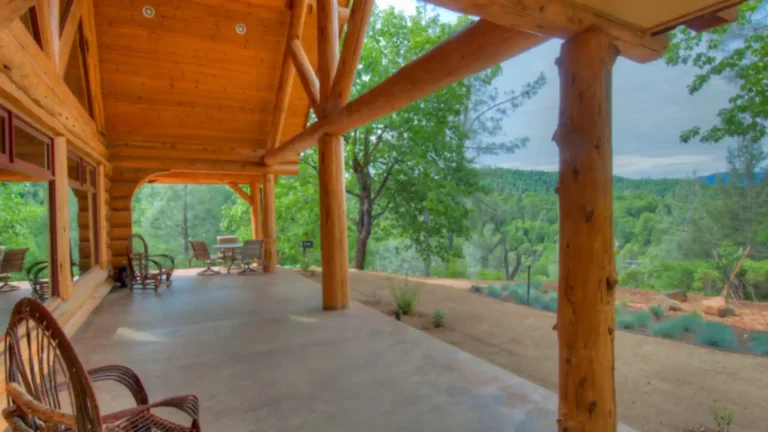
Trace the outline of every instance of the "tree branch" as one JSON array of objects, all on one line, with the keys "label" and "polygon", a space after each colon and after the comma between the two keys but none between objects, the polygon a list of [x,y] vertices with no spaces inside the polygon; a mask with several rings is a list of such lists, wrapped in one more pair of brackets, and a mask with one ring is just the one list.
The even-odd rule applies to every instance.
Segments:
[{"label": "tree branch", "polygon": [[384,134],[389,130],[388,127],[383,127],[378,135],[369,151],[366,155],[366,163],[370,164],[370,160],[371,160],[373,155],[376,151],[383,139]]},{"label": "tree branch", "polygon": [[389,166],[385,172],[384,176],[372,198],[373,203],[378,199],[387,183],[395,166],[400,163],[400,159],[398,158]]},{"label": "tree branch", "polygon": [[387,212],[392,202],[391,200],[388,200],[383,209],[379,212],[372,215],[371,223],[373,224],[377,220],[384,214]]}]

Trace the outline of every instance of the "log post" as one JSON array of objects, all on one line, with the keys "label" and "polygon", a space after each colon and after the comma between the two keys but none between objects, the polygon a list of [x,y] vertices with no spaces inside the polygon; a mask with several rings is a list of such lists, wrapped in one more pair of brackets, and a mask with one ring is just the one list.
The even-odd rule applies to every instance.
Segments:
[{"label": "log post", "polygon": [[250,203],[251,217],[252,235],[254,239],[259,239],[263,238],[263,232],[262,227],[263,227],[261,207],[261,188],[259,182],[250,182],[250,195],[251,201]]},{"label": "log post", "polygon": [[343,147],[340,136],[334,135],[324,135],[320,137],[318,169],[320,196],[320,213],[323,309],[328,310],[346,309],[349,303],[348,252],[344,172]]},{"label": "log post", "polygon": [[55,252],[56,262],[51,264],[57,269],[58,296],[63,300],[67,300],[72,297],[71,253],[70,248],[69,187],[67,149],[67,140],[63,137],[56,137],[53,142],[54,186],[53,190],[55,219]]},{"label": "log post", "polygon": [[560,157],[558,194],[560,205],[559,288],[557,325],[559,344],[559,389],[558,430],[562,432],[600,431],[605,432],[616,431],[617,425],[614,380],[614,334],[615,320],[614,301],[617,278],[614,259],[612,191],[611,105],[611,72],[618,52],[609,35],[597,29],[590,29],[574,36],[563,43],[558,61],[560,80],[560,109],[558,126],[553,138],[559,148]]},{"label": "log post", "polygon": [[264,176],[263,190],[264,198],[263,206],[264,212],[263,216],[264,236],[264,260],[263,269],[265,273],[271,273],[276,271],[278,261],[276,239],[276,224],[275,201],[275,175],[270,173]]}]

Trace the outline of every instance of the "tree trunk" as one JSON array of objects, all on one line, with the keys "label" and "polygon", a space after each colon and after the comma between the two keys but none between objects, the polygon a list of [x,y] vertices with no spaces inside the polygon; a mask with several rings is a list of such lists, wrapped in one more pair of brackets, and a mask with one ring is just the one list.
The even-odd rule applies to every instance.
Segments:
[{"label": "tree trunk", "polygon": [[503,246],[503,259],[505,275],[505,279],[507,280],[511,279],[509,277],[510,274],[509,261],[508,257],[509,251],[505,243]]},{"label": "tree trunk", "polygon": [[444,266],[444,277],[448,277],[449,264],[450,260],[450,253],[452,250],[454,243],[454,233],[450,233],[448,234],[447,243],[449,252],[449,256],[446,260]]},{"label": "tree trunk", "polygon": [[363,190],[363,183],[361,183],[361,189],[358,201],[358,213],[357,230],[358,236],[355,254],[354,268],[361,270],[365,269],[367,250],[367,245],[372,231],[373,205],[370,193],[370,187],[367,187],[368,190]]},{"label": "tree trunk", "polygon": [[183,217],[182,225],[183,235],[183,248],[185,257],[188,258],[189,256],[189,226],[188,203],[188,185],[185,184],[183,187],[183,211],[182,209]]},{"label": "tree trunk", "polygon": [[516,251],[515,254],[516,256],[515,261],[515,265],[511,272],[508,276],[507,280],[512,281],[516,276],[521,266],[522,261],[522,257],[519,251]]}]

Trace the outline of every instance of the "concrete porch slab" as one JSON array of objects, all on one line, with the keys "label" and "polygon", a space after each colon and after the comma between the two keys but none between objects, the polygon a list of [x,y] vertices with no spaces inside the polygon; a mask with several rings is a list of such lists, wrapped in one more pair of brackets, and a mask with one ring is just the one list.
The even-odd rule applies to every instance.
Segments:
[{"label": "concrete porch slab", "polygon": [[[320,286],[286,270],[271,275],[198,277],[190,275],[176,275],[173,287],[158,292],[117,290],[106,297],[73,339],[86,368],[115,362],[134,368],[143,379],[152,400],[176,394],[196,393],[201,399],[203,430],[323,431],[556,431],[556,396],[551,392],[355,302],[348,311],[321,312]],[[130,395],[115,387],[97,387],[103,414],[130,405]]]}]

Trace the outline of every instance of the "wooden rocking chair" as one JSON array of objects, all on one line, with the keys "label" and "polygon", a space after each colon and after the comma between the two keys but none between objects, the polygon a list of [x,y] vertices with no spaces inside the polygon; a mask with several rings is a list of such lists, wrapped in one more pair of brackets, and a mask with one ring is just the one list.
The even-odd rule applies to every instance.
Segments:
[{"label": "wooden rocking chair", "polygon": [[[26,298],[19,301],[14,307],[6,333],[5,369],[6,391],[9,400],[8,407],[3,410],[3,416],[12,432],[53,431],[106,432],[196,432],[200,431],[198,398],[193,395],[177,396],[150,403],[143,385],[137,374],[125,366],[111,365],[88,370],[84,368],[68,338],[50,313],[42,304],[31,298]],[[119,383],[129,390],[137,406],[101,416],[91,382],[110,381]],[[161,407],[178,409],[192,418],[190,426],[185,426],[165,419],[154,414],[151,410]]]},{"label": "wooden rocking chair", "polygon": [[[171,278],[175,265],[174,257],[164,254],[158,254],[150,255],[146,240],[139,234],[132,234],[128,240],[128,286],[131,291],[135,286],[139,286],[143,289],[153,289],[156,291],[163,285],[170,287],[172,283]],[[162,258],[168,264],[165,266],[158,260]],[[150,269],[151,265],[154,269]]]},{"label": "wooden rocking chair", "polygon": [[24,272],[24,261],[28,248],[21,248],[19,249],[13,249],[5,251],[0,262],[0,292],[7,292],[19,290],[19,286],[11,284],[10,281],[13,273]]},{"label": "wooden rocking chair", "polygon": [[216,270],[212,267],[219,265],[223,259],[221,256],[212,257],[205,242],[201,241],[189,241],[193,251],[193,256],[189,261],[189,265],[191,266],[193,260],[202,261],[206,268],[200,272],[196,273],[199,275],[216,275],[221,274],[221,270]]}]

